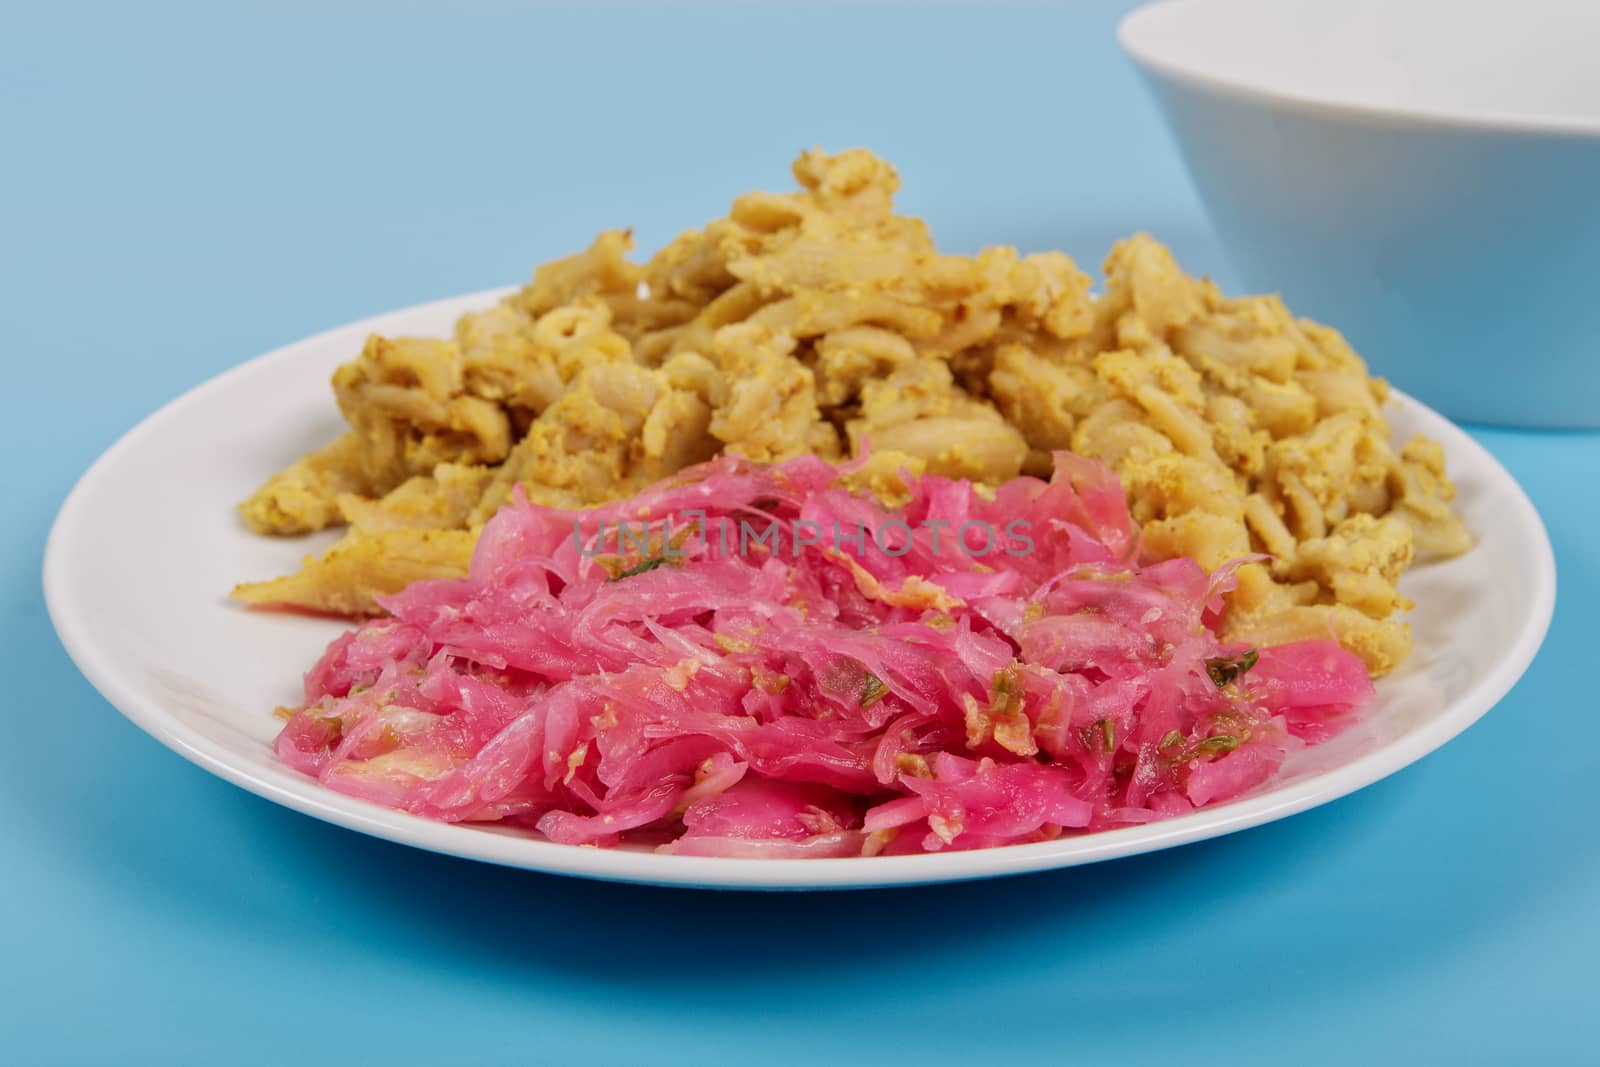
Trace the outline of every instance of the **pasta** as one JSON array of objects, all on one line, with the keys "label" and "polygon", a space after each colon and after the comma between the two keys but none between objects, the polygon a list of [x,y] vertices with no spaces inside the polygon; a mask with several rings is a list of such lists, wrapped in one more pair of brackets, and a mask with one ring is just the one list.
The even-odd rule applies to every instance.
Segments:
[{"label": "pasta", "polygon": [[892,213],[897,173],[870,152],[810,150],[793,164],[800,192],[739,196],[727,217],[678,237],[642,266],[629,261],[630,234],[608,230],[585,252],[540,267],[530,284],[492,308],[463,316],[449,340],[373,338],[332,380],[349,432],[271,478],[240,507],[246,524],[261,534],[293,534],[347,523],[345,538],[294,576],[238,586],[238,599],[359,615],[380,612],[377,599],[421,575],[461,573],[477,531],[519,484],[534,502],[580,508],[629,495],[677,470],[725,451],[772,463],[810,452],[833,460],[869,449],[874,459],[855,479],[891,500],[900,469],[998,483],[1023,472],[1048,476],[1052,449],[1104,459],[1121,477],[1148,556],[1192,556],[1209,568],[1254,551],[1272,559],[1243,568],[1228,611],[1229,636],[1266,642],[1334,635],[1378,674],[1400,665],[1411,648],[1397,582],[1419,553],[1449,556],[1470,547],[1437,444],[1421,440],[1394,445],[1381,409],[1387,392],[1335,330],[1292,316],[1276,296],[1227,297],[1209,282],[1184,275],[1168,251],[1145,234],[1118,243],[1107,260],[1102,294],[1066,255],[992,247],[970,256],[940,254],[922,222]]}]

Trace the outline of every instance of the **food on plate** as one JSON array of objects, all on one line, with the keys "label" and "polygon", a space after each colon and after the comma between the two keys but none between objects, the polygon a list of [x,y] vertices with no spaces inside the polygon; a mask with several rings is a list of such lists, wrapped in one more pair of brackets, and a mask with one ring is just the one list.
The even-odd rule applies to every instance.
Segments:
[{"label": "food on plate", "polygon": [[1061,449],[1105,461],[1120,477],[1147,550],[1154,558],[1192,557],[1209,569],[1251,553],[1271,557],[1240,568],[1224,624],[1228,639],[1269,644],[1332,636],[1358,654],[1375,676],[1400,665],[1411,647],[1398,580],[1418,554],[1451,555],[1469,547],[1438,444],[1422,439],[1392,444],[1382,407],[1387,392],[1335,330],[1292,316],[1276,296],[1233,298],[1182,272],[1166,249],[1143,234],[1117,244],[1106,261],[1101,294],[1065,254],[992,247],[970,256],[938,253],[923,222],[892,213],[896,171],[859,148],[833,155],[812,149],[793,164],[801,192],[739,196],[727,217],[678,237],[642,266],[628,261],[629,234],[604,232],[586,252],[540,267],[530,284],[493,307],[462,316],[450,339],[374,338],[332,380],[348,431],[270,479],[241,507],[246,523],[263,534],[292,534],[347,524],[342,540],[291,576],[239,585],[238,599],[357,616],[382,613],[381,599],[420,577],[464,574],[472,541],[518,485],[532,502],[571,509],[621,499],[686,467],[725,453],[768,464],[811,454],[830,461],[871,451],[873,468],[858,476],[895,494],[899,469],[997,485],[1021,473],[1046,476]]},{"label": "food on plate", "polygon": [[991,490],[934,474],[884,474],[875,454],[838,466],[808,454],[767,466],[729,455],[683,471],[623,501],[578,511],[530,503],[519,487],[482,530],[466,578],[419,581],[380,602],[389,613],[337,638],[305,679],[304,705],[289,710],[276,747],[284,762],[337,790],[438,820],[496,822],[535,829],[559,844],[651,846],[682,855],[741,857],[873,856],[988,847],[1147,822],[1234,797],[1269,780],[1287,753],[1348,726],[1373,693],[1363,661],[1328,638],[1247,646],[1219,634],[1223,602],[1249,560],[1208,570],[1189,558],[1147,559],[1119,482],[1102,464],[1063,452],[1052,457],[1053,480],[1013,476]]}]

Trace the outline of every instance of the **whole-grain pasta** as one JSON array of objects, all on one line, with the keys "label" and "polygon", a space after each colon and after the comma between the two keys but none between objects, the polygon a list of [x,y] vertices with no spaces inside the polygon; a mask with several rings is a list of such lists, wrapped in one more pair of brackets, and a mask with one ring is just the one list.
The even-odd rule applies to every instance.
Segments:
[{"label": "whole-grain pasta", "polygon": [[1121,478],[1148,557],[1192,556],[1209,567],[1254,552],[1271,558],[1243,568],[1226,617],[1230,636],[1267,642],[1334,635],[1379,674],[1400,664],[1411,647],[1397,582],[1416,557],[1464,552],[1471,538],[1449,505],[1454,492],[1436,443],[1393,443],[1382,410],[1388,393],[1334,329],[1294,317],[1276,296],[1227,297],[1208,281],[1186,275],[1162,245],[1142,234],[1117,244],[1106,261],[1101,295],[1067,255],[992,247],[969,256],[940,253],[922,222],[892,212],[899,179],[890,164],[861,148],[831,155],[813,148],[793,164],[800,191],[740,195],[725,218],[678,236],[642,266],[631,262],[628,230],[604,231],[586,251],[539,267],[530,283],[495,307],[463,316],[450,340],[373,338],[333,379],[349,432],[269,479],[240,509],[248,526],[262,533],[293,534],[348,523],[346,537],[295,576],[238,586],[240,599],[355,614],[379,611],[376,598],[419,576],[459,572],[478,529],[518,486],[534,501],[577,508],[618,498],[724,450],[771,463],[809,452],[829,458],[871,450],[870,462],[849,478],[893,502],[901,469],[999,483],[1022,472],[1047,476],[1055,449],[1103,459]]}]

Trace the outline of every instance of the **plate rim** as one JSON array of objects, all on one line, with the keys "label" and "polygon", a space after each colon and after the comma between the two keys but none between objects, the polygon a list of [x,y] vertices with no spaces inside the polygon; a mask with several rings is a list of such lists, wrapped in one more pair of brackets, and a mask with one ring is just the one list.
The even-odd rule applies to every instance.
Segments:
[{"label": "plate rim", "polygon": [[1390,395],[1435,425],[1428,432],[1469,453],[1504,493],[1509,512],[1536,555],[1530,612],[1494,668],[1440,714],[1418,728],[1350,762],[1283,787],[1176,818],[1046,842],[967,851],[902,856],[792,859],[699,857],[569,846],[477,827],[436,822],[338,793],[285,767],[261,773],[230,758],[227,749],[141,693],[110,667],[72,597],[67,541],[80,527],[96,486],[119,459],[175,411],[199,403],[237,377],[344,333],[374,330],[383,319],[487,305],[517,288],[504,286],[403,307],[330,328],[250,358],[186,390],[141,419],[98,456],[67,493],[51,525],[43,556],[42,581],[47,611],[58,639],[79,671],[108,703],[138,728],[190,762],[233,785],[292,810],[364,834],[437,853],[551,874],[672,887],[769,890],[862,889],[954,882],[1051,870],[1166,849],[1247,829],[1329,803],[1398,772],[1452,740],[1499,703],[1531,665],[1549,629],[1556,598],[1556,563],[1546,527],[1525,491],[1491,453],[1453,422],[1395,388]]}]

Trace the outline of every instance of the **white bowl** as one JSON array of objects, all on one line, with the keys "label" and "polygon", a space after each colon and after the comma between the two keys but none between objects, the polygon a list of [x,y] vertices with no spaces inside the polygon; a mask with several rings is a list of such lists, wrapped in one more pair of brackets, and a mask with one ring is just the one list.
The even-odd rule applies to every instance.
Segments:
[{"label": "white bowl", "polygon": [[1600,5],[1568,0],[1520,0],[1516,4],[1459,0],[1168,0],[1139,9],[1123,20],[1118,37],[1155,92],[1240,280],[1250,289],[1281,292],[1294,311],[1338,327],[1380,374],[1442,412],[1458,419],[1547,427],[1600,427],[1600,60]]}]

